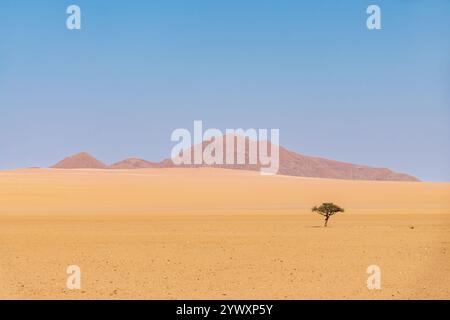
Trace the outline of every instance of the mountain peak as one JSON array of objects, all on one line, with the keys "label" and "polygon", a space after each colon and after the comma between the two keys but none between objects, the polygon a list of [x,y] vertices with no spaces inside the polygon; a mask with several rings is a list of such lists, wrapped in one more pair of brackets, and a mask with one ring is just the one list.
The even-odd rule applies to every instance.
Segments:
[{"label": "mountain peak", "polygon": [[[362,180],[395,181],[420,181],[415,177],[407,174],[395,172],[387,168],[380,168],[343,162],[305,155],[288,150],[280,146],[279,149],[279,175],[335,179]],[[62,160],[50,168],[73,169],[85,168],[100,169],[130,169],[153,168],[190,167],[197,167],[208,166],[204,164],[199,165],[189,164],[175,165],[173,159],[166,159],[158,163],[152,162],[137,158],[130,158],[120,161],[109,166],[98,160],[86,152],[80,152],[80,153],[70,156]],[[213,164],[212,167],[246,170],[259,171],[262,166],[260,162],[256,164],[248,164],[248,160],[245,164]],[[238,141],[244,141],[245,145],[244,150],[238,151],[236,143],[233,150],[234,154],[232,158],[236,159],[238,153],[244,156],[245,160],[249,159],[250,146],[258,143],[245,137],[237,136]],[[204,141],[201,145],[202,152],[212,141]],[[194,145],[182,152],[190,152],[192,156],[194,152]],[[268,149],[272,150],[271,142]]]},{"label": "mountain peak", "polygon": [[65,158],[54,165],[50,168],[71,169],[91,168],[94,169],[106,169],[108,166],[86,152],[81,152]]},{"label": "mountain peak", "polygon": [[[420,181],[415,177],[407,174],[395,172],[389,169],[373,167],[355,164],[323,158],[305,155],[291,151],[279,145],[279,175],[320,178],[335,179],[358,180],[393,181]],[[215,167],[256,171],[260,171],[262,166],[259,160],[257,164],[249,164],[249,157],[250,146],[258,148],[258,142],[252,140],[246,137],[238,136],[234,136],[239,141],[245,143],[241,156],[246,160],[245,164],[227,164],[224,150],[222,154],[222,164],[215,164],[210,166]],[[174,159],[167,159],[162,162],[162,167],[176,167]],[[205,141],[201,143],[201,153],[213,142],[209,141]],[[196,146],[193,146],[183,151],[191,154],[191,159],[194,159],[194,150]],[[206,165],[202,164],[198,165],[192,164],[182,164],[181,167],[201,167]],[[239,152],[236,143],[232,152],[234,153],[233,160]],[[272,150],[273,144],[268,140],[268,150]],[[224,139],[223,147],[226,148],[226,135]]]}]

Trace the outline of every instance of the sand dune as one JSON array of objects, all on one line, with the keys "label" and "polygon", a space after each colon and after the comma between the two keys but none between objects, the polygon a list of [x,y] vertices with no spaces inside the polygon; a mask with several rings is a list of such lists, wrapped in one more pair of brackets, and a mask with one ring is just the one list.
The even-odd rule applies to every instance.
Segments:
[{"label": "sand dune", "polygon": [[[225,299],[384,298],[450,298],[450,183],[348,181],[278,176],[262,176],[255,172],[219,169],[198,168],[193,169],[79,170],[45,169],[0,171],[0,298],[123,298],[178,299],[217,298]],[[310,207],[325,201],[333,201],[344,207],[347,213],[331,218],[329,228],[323,228],[321,216],[310,213]],[[80,265],[82,272],[82,290],[69,291],[66,287],[66,267],[72,264]],[[369,291],[366,286],[366,268],[374,263],[382,268],[382,290]]]}]

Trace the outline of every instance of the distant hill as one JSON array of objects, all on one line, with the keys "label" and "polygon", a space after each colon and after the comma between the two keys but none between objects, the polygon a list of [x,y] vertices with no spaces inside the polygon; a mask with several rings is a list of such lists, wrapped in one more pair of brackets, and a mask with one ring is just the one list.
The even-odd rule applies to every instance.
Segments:
[{"label": "distant hill", "polygon": [[65,158],[54,165],[50,168],[69,169],[94,168],[95,169],[105,169],[109,167],[86,152],[82,152]]},{"label": "distant hill", "polygon": [[160,163],[156,163],[147,161],[142,159],[134,158],[130,158],[123,160],[113,164],[108,168],[113,169],[132,169],[151,168],[156,168],[161,167]]},{"label": "distant hill", "polygon": [[[292,176],[338,179],[359,180],[399,181],[420,181],[416,177],[402,173],[398,173],[386,168],[379,168],[354,164],[299,154],[280,146],[279,149],[279,169],[278,174]],[[248,164],[250,146],[257,148],[258,143],[245,138],[245,150],[241,156],[244,156],[247,164],[236,164],[230,165],[226,164],[220,165],[212,165],[212,167],[259,171],[261,167],[261,163],[255,164]],[[165,167],[174,167],[176,166],[171,159],[166,159],[160,163]],[[238,139],[242,142],[243,137],[235,137],[234,160],[238,152],[237,147]],[[192,147],[185,152],[191,152],[191,158],[194,159],[194,147]],[[202,167],[208,165],[182,165],[182,167]],[[213,142],[203,142],[202,149],[203,150]],[[272,145],[268,143],[268,150],[272,150]],[[225,163],[226,156],[224,151],[223,162]],[[224,148],[226,148],[226,139],[224,139]]]},{"label": "distant hill", "polygon": [[[279,169],[278,174],[282,175],[293,176],[323,178],[336,179],[359,180],[398,181],[419,181],[416,177],[403,173],[395,172],[387,168],[379,168],[342,162],[318,157],[307,156],[288,150],[283,147],[279,147]],[[166,159],[158,163],[148,161],[136,158],[131,158],[120,161],[109,166],[96,159],[90,155],[84,152],[66,158],[51,167],[68,169],[83,168],[108,169],[130,169],[153,168],[161,168],[184,167],[188,168],[197,167],[213,167],[243,170],[259,171],[262,166],[260,163],[255,164],[244,164],[200,165],[175,165],[172,159]],[[257,147],[257,142],[245,139],[245,149],[241,155],[245,157],[247,163],[249,158],[249,151],[251,147]],[[234,159],[236,159],[238,154],[237,145],[237,140],[235,140]],[[212,142],[203,142],[202,149],[203,150]],[[192,147],[184,152],[191,152],[192,160],[194,147]],[[267,149],[272,150],[270,142]],[[235,139],[244,139],[240,136]],[[227,145],[224,141],[224,149]],[[225,151],[224,153],[224,164],[225,162]]]}]

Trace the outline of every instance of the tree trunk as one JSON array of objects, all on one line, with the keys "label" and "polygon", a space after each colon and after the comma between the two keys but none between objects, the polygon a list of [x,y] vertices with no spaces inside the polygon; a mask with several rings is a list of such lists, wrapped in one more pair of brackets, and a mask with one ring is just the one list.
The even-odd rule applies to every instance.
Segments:
[{"label": "tree trunk", "polygon": [[324,226],[327,227],[327,223],[328,223],[329,216],[326,216],[325,221],[325,222]]}]

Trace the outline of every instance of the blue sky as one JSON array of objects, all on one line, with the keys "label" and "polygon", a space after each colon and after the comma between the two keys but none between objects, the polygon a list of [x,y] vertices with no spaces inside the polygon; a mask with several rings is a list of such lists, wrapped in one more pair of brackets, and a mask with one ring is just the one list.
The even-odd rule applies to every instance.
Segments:
[{"label": "blue sky", "polygon": [[[132,156],[156,161],[169,156],[174,143],[170,141],[170,132],[179,127],[192,129],[194,120],[202,120],[206,128],[280,128],[280,144],[300,153],[356,163],[384,167],[412,174],[424,180],[450,181],[450,1],[401,0],[379,1],[193,0],[121,1],[79,0],[68,1],[42,0],[37,1],[1,0],[0,8],[0,168],[47,166],[70,154],[85,150],[108,164]],[[80,5],[82,13],[82,30],[69,31],[66,27],[66,7],[71,4]],[[366,9],[369,4],[380,5],[382,13],[382,30],[369,31],[366,27]]]}]

